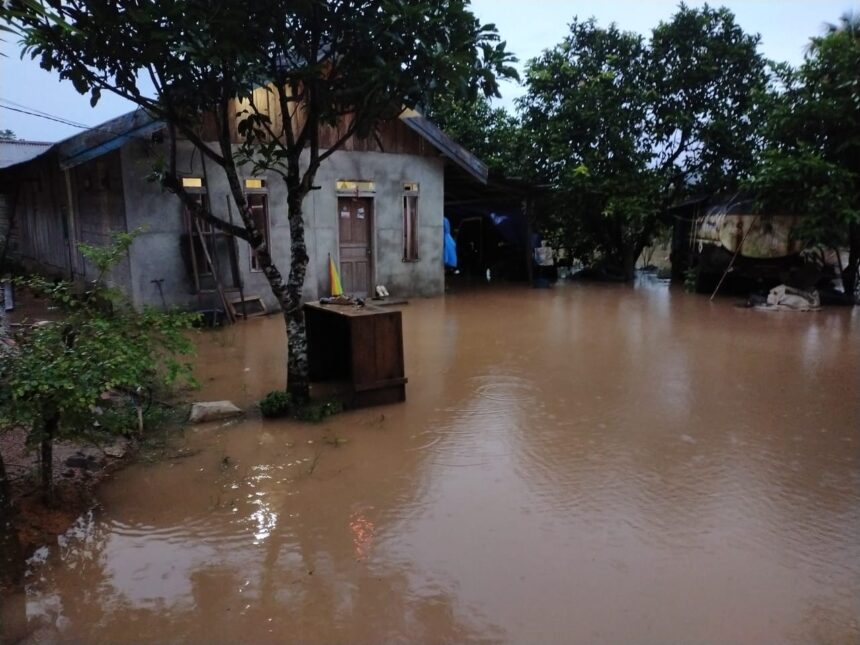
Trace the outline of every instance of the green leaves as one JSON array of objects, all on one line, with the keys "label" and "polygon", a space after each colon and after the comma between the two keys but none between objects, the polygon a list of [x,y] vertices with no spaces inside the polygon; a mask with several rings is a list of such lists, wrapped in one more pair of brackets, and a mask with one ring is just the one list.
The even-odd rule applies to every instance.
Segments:
[{"label": "green leaves", "polygon": [[111,391],[134,392],[137,388],[172,383],[178,379],[193,383],[189,365],[178,361],[175,357],[190,354],[193,348],[187,335],[195,316],[171,312],[165,313],[147,308],[140,312],[135,311],[105,283],[111,269],[124,258],[137,233],[116,235],[113,244],[106,248],[84,247],[81,252],[100,269],[99,278],[84,293],[68,282],[52,282],[38,276],[18,282],[49,299],[62,315],[57,321],[35,326],[18,335],[16,351],[0,364],[0,388],[5,394],[0,396],[0,427],[23,425],[38,429],[47,419],[58,415],[60,436],[73,437],[92,428],[95,410],[107,404],[105,398]]},{"label": "green leaves", "polygon": [[424,114],[458,143],[475,154],[493,170],[504,176],[512,177],[523,176],[527,171],[524,164],[525,144],[518,119],[501,108],[493,108],[487,99],[482,97],[471,100],[465,100],[455,95],[437,96],[426,110]]},{"label": "green leaves", "polygon": [[860,264],[860,125],[860,30],[855,19],[844,17],[841,24],[830,28],[825,35],[813,39],[803,64],[796,70],[784,65],[774,67],[772,84],[766,96],[765,146],[758,169],[745,185],[757,195],[760,207],[770,211],[804,215],[801,234],[809,242],[834,248],[849,245],[849,258],[842,275],[846,292],[853,293]]},{"label": "green leaves", "polygon": [[518,103],[535,180],[555,186],[555,193],[543,207],[546,227],[583,260],[602,259],[613,264],[630,266],[629,255],[635,256],[657,230],[659,213],[672,201],[695,192],[712,192],[734,188],[753,165],[758,126],[755,100],[766,88],[765,61],[757,51],[758,37],[744,34],[728,10],[706,7],[692,9],[682,4],[670,21],[658,25],[648,40],[637,34],[620,31],[614,24],[602,28],[593,20],[573,21],[565,41],[529,62],[526,75],[527,93]]}]

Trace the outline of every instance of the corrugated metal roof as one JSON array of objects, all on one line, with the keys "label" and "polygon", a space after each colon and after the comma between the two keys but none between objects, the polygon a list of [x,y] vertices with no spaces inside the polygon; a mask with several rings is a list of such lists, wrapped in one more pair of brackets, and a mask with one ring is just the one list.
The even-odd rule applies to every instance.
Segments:
[{"label": "corrugated metal roof", "polygon": [[0,140],[0,168],[4,168],[28,161],[47,151],[51,147],[52,143],[18,140]]},{"label": "corrugated metal roof", "polygon": [[156,120],[140,108],[83,131],[57,143],[9,141],[0,141],[0,169],[6,168],[27,162],[49,151],[57,151],[60,168],[65,169],[73,167],[117,149],[133,138],[145,136],[163,127],[162,123]]},{"label": "corrugated metal roof", "polygon": [[163,123],[159,121],[141,109],[135,110],[71,137],[57,144],[60,167],[64,169],[73,167],[117,149],[133,138],[145,136],[164,127]]}]

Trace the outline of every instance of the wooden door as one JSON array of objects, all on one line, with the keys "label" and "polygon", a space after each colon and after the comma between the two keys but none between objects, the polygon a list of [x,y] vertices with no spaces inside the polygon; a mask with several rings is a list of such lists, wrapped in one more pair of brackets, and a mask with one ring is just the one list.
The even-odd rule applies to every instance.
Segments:
[{"label": "wooden door", "polygon": [[340,274],[345,294],[364,297],[371,293],[372,271],[372,200],[367,198],[338,197]]}]

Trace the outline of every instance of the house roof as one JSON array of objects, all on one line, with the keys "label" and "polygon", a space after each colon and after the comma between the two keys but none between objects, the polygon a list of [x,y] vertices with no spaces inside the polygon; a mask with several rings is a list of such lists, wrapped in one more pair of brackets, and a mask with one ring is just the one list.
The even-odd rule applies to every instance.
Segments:
[{"label": "house roof", "polygon": [[430,143],[445,156],[481,183],[486,184],[488,180],[488,168],[478,157],[446,135],[442,130],[421,114],[413,110],[406,110],[401,114],[400,118],[408,127]]},{"label": "house roof", "polygon": [[26,162],[38,156],[47,150],[53,144],[46,142],[42,142],[19,140],[0,140],[0,169]]},{"label": "house roof", "polygon": [[147,136],[164,127],[162,122],[154,118],[142,109],[137,109],[128,113],[73,136],[56,144],[60,166],[64,169],[73,167],[117,149],[132,139]]},{"label": "house roof", "polygon": [[[28,161],[49,151],[56,150],[61,168],[66,169],[73,167],[117,149],[132,139],[147,136],[164,127],[163,122],[156,119],[142,109],[137,109],[54,144],[39,144],[40,148],[28,156],[10,162],[0,167],[8,167]],[[480,182],[486,184],[488,176],[487,166],[470,152],[455,142],[430,121],[413,110],[405,110],[399,119],[413,131],[428,142],[443,155]]]}]

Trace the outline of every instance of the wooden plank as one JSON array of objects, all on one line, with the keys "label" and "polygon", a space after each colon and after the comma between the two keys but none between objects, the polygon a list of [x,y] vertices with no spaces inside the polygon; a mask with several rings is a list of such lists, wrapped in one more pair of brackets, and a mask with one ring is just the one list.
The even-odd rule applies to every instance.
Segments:
[{"label": "wooden plank", "polygon": [[376,370],[375,352],[377,351],[374,332],[374,321],[372,317],[361,319],[351,319],[350,324],[350,333],[352,380],[353,386],[357,388],[363,385],[370,385],[379,380]]},{"label": "wooden plank", "polygon": [[398,322],[399,313],[391,312],[373,318],[374,349],[375,371],[375,377],[378,382],[385,381],[402,376],[402,358],[400,354],[402,347],[399,336],[399,326]]},{"label": "wooden plank", "polygon": [[375,381],[371,384],[359,385],[355,385],[355,391],[359,392],[368,391],[376,389],[383,389],[401,385],[405,385],[409,380],[405,377],[398,378],[393,378],[380,381]]},{"label": "wooden plank", "polygon": [[234,319],[252,317],[258,317],[267,315],[267,309],[261,297],[253,295],[236,298],[229,300],[228,304]]}]

